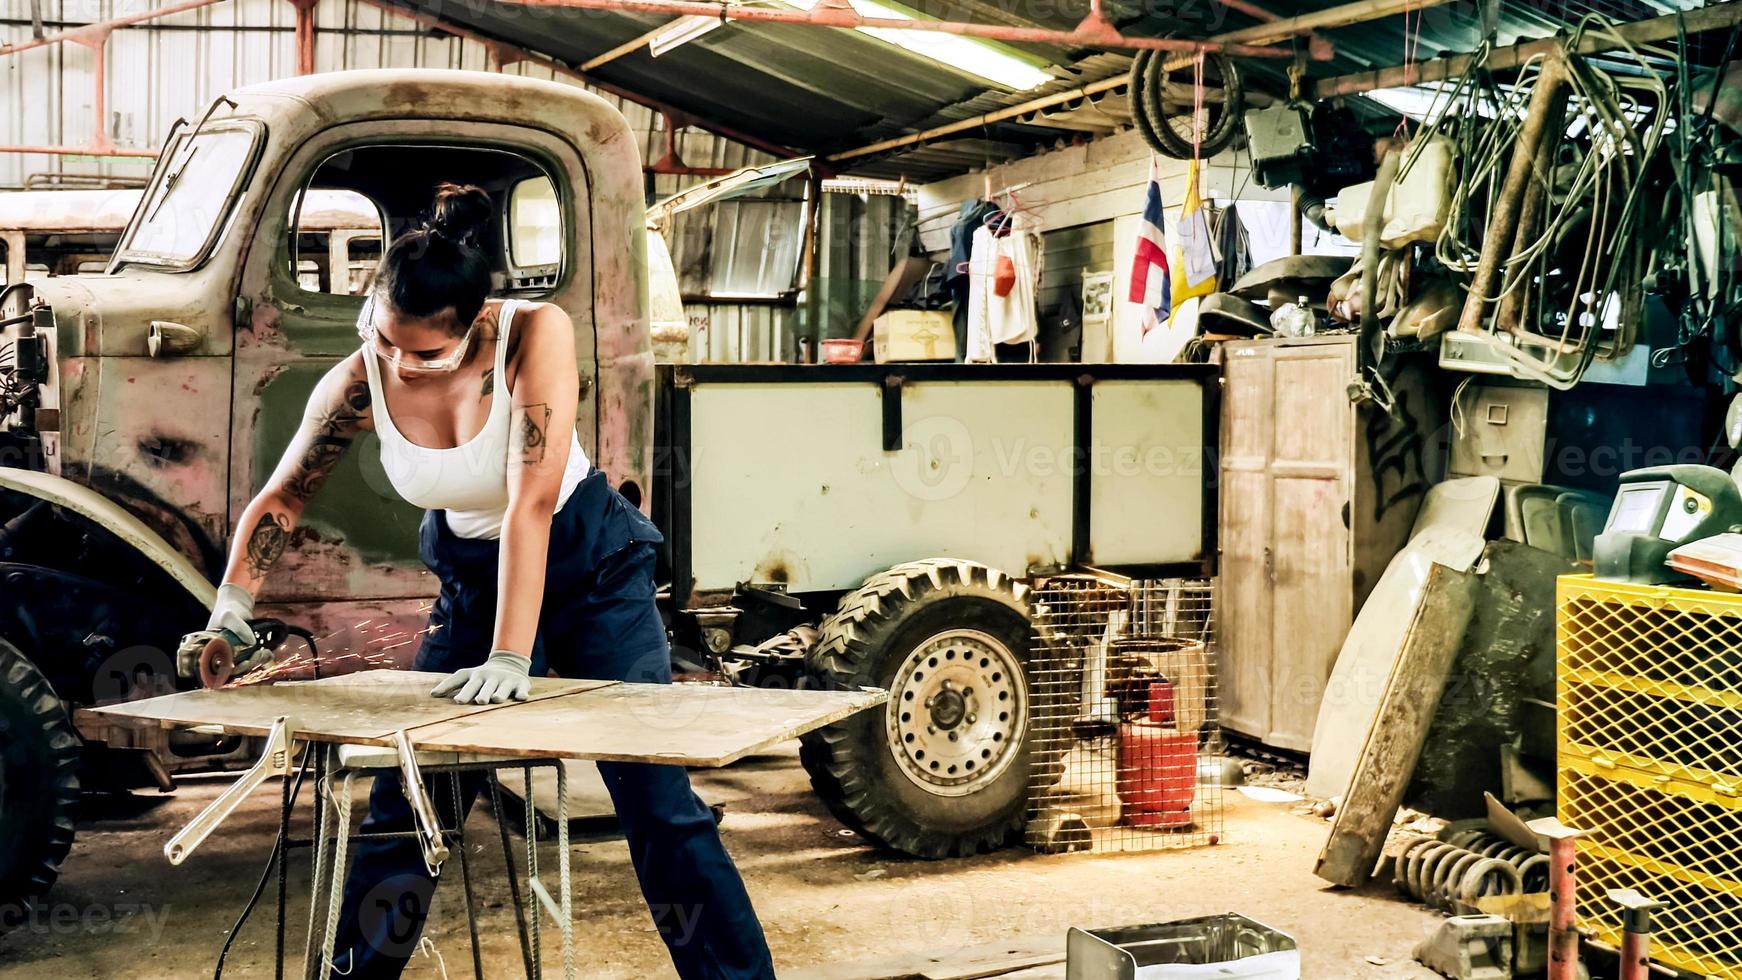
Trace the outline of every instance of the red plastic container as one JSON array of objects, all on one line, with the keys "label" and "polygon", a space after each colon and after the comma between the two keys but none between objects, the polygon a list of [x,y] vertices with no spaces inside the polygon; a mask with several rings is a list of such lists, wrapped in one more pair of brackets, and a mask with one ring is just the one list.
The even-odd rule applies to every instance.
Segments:
[{"label": "red plastic container", "polygon": [[857,363],[862,359],[864,342],[859,340],[835,338],[821,340],[821,350],[823,361],[830,364],[846,364]]},{"label": "red plastic container", "polygon": [[1176,713],[1173,684],[1169,681],[1151,681],[1148,691],[1147,720],[1154,723],[1165,725],[1174,725]]},{"label": "red plastic container", "polygon": [[1121,724],[1117,771],[1117,788],[1123,807],[1124,820],[1131,825],[1145,827],[1179,828],[1192,824],[1190,809],[1195,798],[1198,738],[1196,733],[1140,721]]}]

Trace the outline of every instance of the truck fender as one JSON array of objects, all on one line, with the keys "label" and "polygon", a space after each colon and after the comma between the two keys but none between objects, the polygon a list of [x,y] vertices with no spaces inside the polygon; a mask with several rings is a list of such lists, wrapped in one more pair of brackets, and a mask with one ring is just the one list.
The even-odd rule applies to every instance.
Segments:
[{"label": "truck fender", "polygon": [[190,560],[132,514],[113,501],[88,487],[51,473],[0,466],[0,490],[16,491],[75,512],[116,535],[128,546],[136,550],[162,569],[204,607],[210,609],[215,601],[216,589],[198,570]]}]

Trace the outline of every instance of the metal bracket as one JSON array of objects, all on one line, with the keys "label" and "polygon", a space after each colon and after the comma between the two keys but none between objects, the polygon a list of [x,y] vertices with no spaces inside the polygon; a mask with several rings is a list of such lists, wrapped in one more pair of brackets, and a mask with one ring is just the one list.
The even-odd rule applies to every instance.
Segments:
[{"label": "metal bracket", "polygon": [[397,755],[405,794],[410,804],[419,832],[419,840],[425,862],[433,877],[449,856],[440,822],[426,793],[414,750],[405,731],[401,729],[393,734],[393,742]]},{"label": "metal bracket", "polygon": [[293,727],[285,716],[281,716],[275,720],[260,758],[255,764],[165,844],[164,852],[171,865],[179,865],[230,815],[253,790],[271,776],[287,777],[293,770],[299,746],[295,744]]}]

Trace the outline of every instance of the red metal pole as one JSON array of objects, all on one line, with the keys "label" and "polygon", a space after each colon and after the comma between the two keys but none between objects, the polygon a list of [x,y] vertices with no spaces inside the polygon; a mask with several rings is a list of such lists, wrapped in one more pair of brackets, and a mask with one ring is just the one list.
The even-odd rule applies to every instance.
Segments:
[{"label": "red metal pole", "polygon": [[1623,941],[1621,949],[1620,980],[1647,980],[1649,972],[1649,935],[1628,931],[1623,933]]},{"label": "red metal pole", "polygon": [[865,17],[849,7],[820,3],[810,11],[690,0],[516,0],[520,6],[583,9],[596,9],[675,16],[701,16],[748,22],[793,24],[840,28],[868,28],[945,33],[1021,43],[1147,49],[1195,54],[1201,52],[1256,58],[1293,58],[1293,50],[1280,47],[1162,37],[1133,37],[1123,35],[1093,9],[1076,28],[1068,31],[946,20]]},{"label": "red metal pole", "polygon": [[205,7],[222,0],[183,0],[170,5],[66,30],[9,45],[0,45],[0,57],[67,41],[79,41],[94,35],[145,21]]},{"label": "red metal pole", "polygon": [[314,11],[317,0],[290,0],[295,10],[295,31],[298,75],[308,75],[315,73],[315,32]]},{"label": "red metal pole", "polygon": [[1550,922],[1548,980],[1577,980],[1579,957],[1579,936],[1576,928],[1577,888],[1576,863],[1576,837],[1550,838],[1550,862],[1551,918]]},{"label": "red metal pole", "polygon": [[1652,928],[1652,913],[1665,907],[1667,903],[1650,899],[1635,889],[1613,889],[1608,892],[1608,898],[1623,908],[1623,941],[1621,949],[1620,980],[1647,980],[1650,969],[1649,947]]}]

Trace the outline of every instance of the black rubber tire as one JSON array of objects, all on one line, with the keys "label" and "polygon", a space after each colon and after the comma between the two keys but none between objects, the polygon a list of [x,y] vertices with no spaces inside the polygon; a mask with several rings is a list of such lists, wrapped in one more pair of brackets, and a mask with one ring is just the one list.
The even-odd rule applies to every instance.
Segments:
[{"label": "black rubber tire", "polygon": [[[1166,114],[1161,94],[1169,72],[1165,71],[1166,57],[1153,56],[1143,63],[1138,86],[1132,89],[1133,106],[1141,105],[1145,118],[1140,128],[1153,149],[1166,157],[1189,160],[1194,157],[1194,147],[1189,139],[1176,132]],[[1206,56],[1206,60],[1214,60],[1225,95],[1221,110],[1195,151],[1200,159],[1207,159],[1227,148],[1243,130],[1243,84],[1235,61],[1220,53]]]},{"label": "black rubber tire", "polygon": [[1143,95],[1145,74],[1151,59],[1156,52],[1146,49],[1138,51],[1134,58],[1127,77],[1127,90],[1130,114],[1145,143],[1157,152],[1172,156],[1166,151],[1161,149],[1161,144],[1150,119]]},{"label": "black rubber tire", "polygon": [[72,844],[80,792],[78,773],[82,745],[63,703],[35,665],[14,646],[0,638],[0,907],[40,894],[53,884]]},{"label": "black rubber tire", "polygon": [[1023,742],[1007,767],[984,786],[967,795],[948,797],[929,792],[902,772],[889,745],[885,709],[870,710],[803,736],[800,755],[817,794],[842,823],[875,843],[906,854],[931,859],[967,856],[1001,848],[1019,840],[1028,815],[1032,776],[1058,760],[1044,758],[1035,737],[1037,725],[1051,731],[1059,722],[1039,720],[1060,707],[1035,679],[1026,588],[1006,575],[971,561],[930,559],[899,565],[873,577],[842,599],[839,610],[822,624],[820,638],[807,659],[807,670],[817,685],[826,689],[889,688],[906,657],[930,638],[948,629],[973,628],[993,637],[1022,662],[1029,710]]}]

